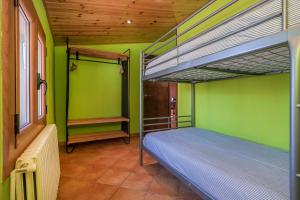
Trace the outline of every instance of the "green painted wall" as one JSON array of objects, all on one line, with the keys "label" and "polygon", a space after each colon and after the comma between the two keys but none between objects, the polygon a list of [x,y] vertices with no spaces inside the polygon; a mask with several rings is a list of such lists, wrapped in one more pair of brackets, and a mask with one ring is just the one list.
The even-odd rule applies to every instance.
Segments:
[{"label": "green painted wall", "polygon": [[[261,76],[203,83],[196,84],[195,117],[196,127],[210,130],[267,145],[288,151],[289,149],[289,82],[290,84],[289,74],[279,74],[277,75]],[[191,84],[178,84],[178,111],[179,115],[187,115],[191,114]]]},{"label": "green painted wall", "polygon": [[[181,83],[179,84],[178,85],[178,99],[177,103],[178,107],[178,112],[179,116],[182,116],[191,115],[191,84],[185,83]],[[178,125],[179,127],[184,126],[189,126],[192,124],[190,123],[179,123]],[[180,118],[180,121],[187,121],[191,118]]]},{"label": "green painted wall", "polygon": [[[54,44],[52,34],[48,22],[45,9],[41,0],[33,0],[33,2],[41,22],[44,30],[46,34],[47,56],[46,64],[47,78],[48,85],[47,98],[48,111],[47,118],[47,123],[55,123],[54,114],[54,57]],[[9,178],[4,181],[2,180],[3,160],[3,139],[2,120],[0,122],[0,132],[1,130],[0,139],[0,200],[9,200]],[[2,62],[1,61],[0,72],[0,113],[2,113],[2,97],[3,93],[2,88]],[[2,18],[1,20],[2,15],[0,15],[0,30],[1,34],[0,41],[0,46],[2,47]],[[2,12],[2,0],[1,0],[0,7],[1,14]],[[2,48],[0,48],[0,56],[2,55]],[[0,61],[2,60],[1,56]],[[2,119],[2,115],[1,118]]]},{"label": "green painted wall", "polygon": [[[70,72],[70,119],[78,118],[99,117],[119,116],[121,112],[121,82],[120,67],[115,65],[93,63],[78,61],[73,62],[78,65],[77,71]],[[123,52],[129,48],[131,49],[130,78],[130,101],[131,133],[137,133],[139,128],[139,75],[140,59],[139,52],[150,44],[116,44],[114,45],[104,45],[84,46],[87,47],[106,51],[119,52]],[[57,46],[55,49],[55,106],[56,119],[60,141],[65,141],[65,117],[66,65],[66,46]],[[119,125],[91,126],[82,127],[70,130],[70,134],[88,133],[106,130],[112,130],[119,129]]]},{"label": "green painted wall", "polygon": [[[279,75],[255,77],[197,84],[196,89],[196,126],[249,140],[268,145],[285,150],[289,150],[289,76],[285,74]],[[241,11],[258,2],[258,0],[244,0],[236,3],[207,21],[199,25],[189,33],[180,38],[178,42],[182,42],[195,35],[202,32]],[[178,32],[182,32],[192,25],[228,3],[231,0],[218,0],[203,11],[181,26]],[[190,87],[185,84],[180,84],[178,101],[179,103],[179,115],[190,114]]]},{"label": "green painted wall", "polygon": [[289,74],[282,74],[280,75],[275,75],[256,77],[229,80],[198,84],[196,86],[196,126],[245,139],[279,148],[285,150],[289,149]]}]

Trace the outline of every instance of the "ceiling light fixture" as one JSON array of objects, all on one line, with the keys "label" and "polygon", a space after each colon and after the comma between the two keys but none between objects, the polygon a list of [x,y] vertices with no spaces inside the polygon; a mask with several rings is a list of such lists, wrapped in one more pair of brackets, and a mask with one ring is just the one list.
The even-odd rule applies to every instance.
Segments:
[{"label": "ceiling light fixture", "polygon": [[127,22],[127,24],[132,24],[132,20],[128,19]]}]

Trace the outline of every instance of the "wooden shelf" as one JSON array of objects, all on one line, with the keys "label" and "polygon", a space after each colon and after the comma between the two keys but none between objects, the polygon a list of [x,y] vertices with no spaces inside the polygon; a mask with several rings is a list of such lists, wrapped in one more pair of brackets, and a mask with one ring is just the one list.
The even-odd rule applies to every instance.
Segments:
[{"label": "wooden shelf", "polygon": [[69,120],[67,124],[69,126],[67,127],[75,126],[86,125],[99,124],[112,123],[125,122],[129,122],[129,119],[125,117],[112,117],[108,118],[97,118],[81,119],[77,119]]},{"label": "wooden shelf", "polygon": [[106,59],[113,60],[117,60],[118,62],[119,58],[121,61],[126,61],[128,58],[128,56],[124,54],[117,53],[111,52],[106,52],[98,50],[85,48],[77,47],[73,46],[69,48],[71,54],[75,54],[77,53],[82,56],[92,57]]},{"label": "wooden shelf", "polygon": [[68,145],[73,144],[86,142],[102,140],[118,138],[122,138],[129,137],[129,136],[126,132],[122,131],[108,131],[106,132],[102,132],[86,134],[79,135],[75,135],[69,136],[68,141]]}]

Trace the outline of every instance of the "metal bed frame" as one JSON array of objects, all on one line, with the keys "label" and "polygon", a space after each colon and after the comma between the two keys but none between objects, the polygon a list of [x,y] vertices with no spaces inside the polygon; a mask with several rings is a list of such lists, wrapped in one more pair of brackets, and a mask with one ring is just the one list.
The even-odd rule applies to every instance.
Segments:
[{"label": "metal bed frame", "polygon": [[[140,54],[140,64],[141,68],[140,75],[140,164],[143,165],[143,150],[155,157],[158,161],[205,199],[212,199],[205,191],[201,191],[197,187],[190,183],[188,179],[177,172],[165,162],[156,157],[151,151],[143,146],[143,138],[146,133],[160,130],[151,130],[144,131],[144,127],[149,124],[149,119],[144,119],[143,108],[143,81],[147,80],[191,83],[192,87],[191,92],[191,113],[189,122],[191,127],[195,127],[195,84],[205,82],[245,77],[259,75],[264,75],[280,73],[290,73],[290,178],[290,200],[300,200],[300,129],[299,124],[300,92],[300,14],[295,14],[295,10],[300,9],[300,0],[281,0],[282,6],[282,12],[273,14],[270,18],[281,16],[282,22],[282,31],[277,33],[255,39],[205,56],[199,57],[189,61],[183,62],[169,68],[160,70],[151,74],[146,74],[147,66],[149,63],[194,39],[203,35],[203,32],[177,45],[178,39],[218,13],[235,4],[236,0],[232,1],[180,33],[178,33],[182,25],[216,1],[212,0],[205,6],[197,11],[157,40]],[[260,2],[252,6],[241,13],[237,14],[230,18],[204,32],[205,33],[223,25],[227,22],[233,20],[265,3],[273,1],[271,0],[261,0]],[[149,59],[150,55],[164,48],[176,39],[176,46],[170,50],[153,58]],[[211,43],[209,42],[205,44],[192,49],[186,53],[189,53]],[[235,33],[232,33],[221,38],[215,39],[220,41]],[[178,53],[173,57],[178,60],[182,54]],[[181,115],[175,123],[181,123]],[[166,63],[169,60],[165,60],[158,64]],[[170,120],[163,124],[171,124]],[[246,29],[253,27],[250,24]],[[290,12],[294,12],[293,17]],[[174,37],[170,35],[176,33]],[[261,21],[255,23],[263,23]],[[158,118],[150,118],[153,120]],[[167,129],[171,129],[170,125]],[[155,123],[150,124],[155,126]]]}]

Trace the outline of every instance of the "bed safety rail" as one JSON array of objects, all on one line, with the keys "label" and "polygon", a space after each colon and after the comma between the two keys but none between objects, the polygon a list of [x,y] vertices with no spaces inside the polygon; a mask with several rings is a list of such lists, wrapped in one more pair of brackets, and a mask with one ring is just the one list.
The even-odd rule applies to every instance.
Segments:
[{"label": "bed safety rail", "polygon": [[145,133],[168,130],[180,128],[192,127],[192,115],[184,115],[180,116],[172,116],[160,117],[144,118],[144,133]]},{"label": "bed safety rail", "polygon": [[226,49],[231,48],[250,41],[284,31],[288,28],[288,0],[262,0],[242,11],[205,30],[202,25],[210,23],[212,19],[231,7],[236,6],[242,1],[238,0],[233,0],[225,4],[203,18],[190,25],[190,20],[202,11],[211,6],[216,1],[212,0],[205,6],[197,11],[188,18],[176,26],[167,33],[161,37],[143,51],[142,56],[142,73],[145,80],[151,79],[153,80],[160,79],[164,74],[152,76],[171,67],[175,67],[180,64],[188,62],[198,57],[202,57],[216,53]]}]

